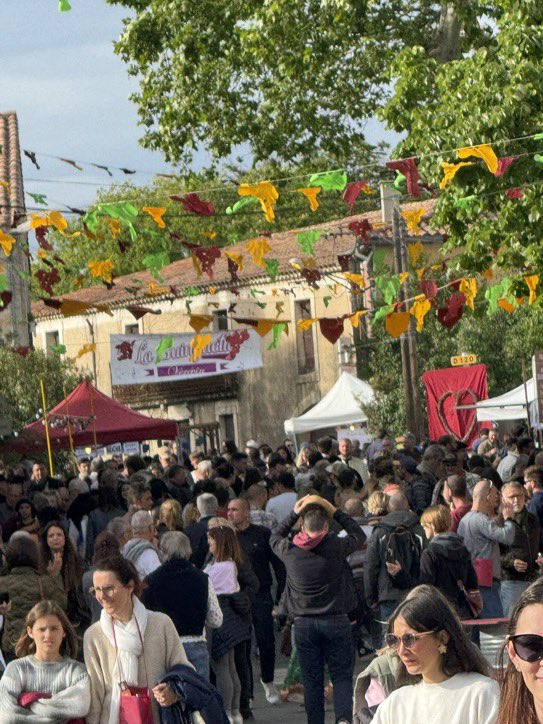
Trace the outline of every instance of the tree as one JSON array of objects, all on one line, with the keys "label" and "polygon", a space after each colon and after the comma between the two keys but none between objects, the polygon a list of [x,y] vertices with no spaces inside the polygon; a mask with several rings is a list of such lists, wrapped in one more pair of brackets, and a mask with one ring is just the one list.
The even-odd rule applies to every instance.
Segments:
[{"label": "tree", "polygon": [[376,0],[238,0],[231,2],[212,0],[165,2],[161,0],[107,0],[111,4],[122,5],[131,11],[115,50],[128,64],[129,74],[139,78],[140,88],[132,97],[138,107],[140,122],[144,129],[143,146],[161,150],[169,161],[188,160],[196,148],[205,147],[215,159],[227,157],[236,145],[248,143],[257,162],[273,156],[288,160],[309,158],[317,150],[336,155],[345,164],[365,144],[363,123],[390,97],[390,67],[400,51],[418,47],[425,58],[441,63],[455,59],[489,42],[493,4],[479,0]]},{"label": "tree", "polygon": [[32,350],[24,357],[7,348],[0,348],[0,394],[6,401],[6,414],[12,418],[13,430],[17,431],[37,418],[43,406],[40,387],[40,380],[44,380],[48,407],[50,409],[64,399],[66,393],[71,392],[84,378],[77,370],[73,361],[54,354],[48,355],[39,350]]}]

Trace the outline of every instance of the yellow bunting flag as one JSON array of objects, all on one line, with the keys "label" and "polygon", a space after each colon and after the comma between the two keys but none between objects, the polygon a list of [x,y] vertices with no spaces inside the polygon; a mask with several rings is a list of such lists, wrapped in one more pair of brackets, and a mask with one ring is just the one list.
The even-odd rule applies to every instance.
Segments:
[{"label": "yellow bunting flag", "polygon": [[114,263],[108,259],[106,260],[93,261],[88,263],[88,267],[92,276],[102,278],[105,282],[112,282],[112,271],[114,267]]},{"label": "yellow bunting flag", "polygon": [[536,299],[537,294],[536,293],[536,289],[538,285],[539,278],[538,275],[525,276],[525,281],[528,287],[530,293],[529,298],[529,305],[532,305]]},{"label": "yellow bunting flag", "polygon": [[410,265],[414,267],[417,263],[422,255],[424,248],[422,243],[420,241],[407,245],[407,250],[409,258]]},{"label": "yellow bunting flag", "polygon": [[429,300],[423,295],[416,298],[409,312],[415,317],[417,325],[416,328],[418,332],[422,331],[424,324],[424,319],[426,315],[431,309],[431,304]]},{"label": "yellow bunting flag", "polygon": [[365,282],[363,274],[359,274],[347,272],[344,272],[344,276],[347,280],[356,285],[364,290]]},{"label": "yellow bunting flag", "polygon": [[191,315],[189,320],[189,324],[194,331],[198,333],[203,329],[211,324],[213,320],[213,315]]},{"label": "yellow bunting flag", "polygon": [[239,271],[243,271],[243,254],[236,254],[232,251],[224,251],[223,254],[229,258],[237,267]]},{"label": "yellow bunting flag", "polygon": [[79,230],[70,235],[66,234],[65,232],[69,224],[60,211],[51,211],[44,216],[37,214],[32,214],[30,225],[33,230],[42,227],[46,227],[53,226],[63,235],[71,238],[80,235]]},{"label": "yellow bunting flag", "polygon": [[498,300],[498,306],[505,311],[510,314],[514,312],[515,308],[516,307],[504,298],[502,298]]},{"label": "yellow bunting flag", "polygon": [[121,224],[119,220],[114,218],[109,218],[109,216],[106,220],[110,228],[111,234],[115,237],[119,235],[121,231]]},{"label": "yellow bunting flag", "polygon": [[148,296],[152,296],[164,294],[168,292],[168,287],[162,286],[153,281],[149,282],[148,292],[147,290],[146,294]]},{"label": "yellow bunting flag", "polygon": [[318,319],[299,319],[296,323],[296,327],[298,330],[298,332],[304,332],[312,327],[315,323],[319,321]]},{"label": "yellow bunting flag", "polygon": [[425,213],[425,208],[420,208],[414,210],[401,212],[401,216],[405,219],[408,231],[413,234],[418,235],[422,234],[422,230],[420,228],[420,223]]},{"label": "yellow bunting flag", "polygon": [[63,317],[78,316],[86,313],[90,310],[107,313],[109,316],[113,316],[113,313],[107,305],[96,305],[74,300],[64,299],[61,304],[60,311]]},{"label": "yellow bunting flag", "polygon": [[461,162],[454,164],[449,163],[445,162],[441,162],[441,165],[444,175],[440,183],[440,188],[444,189],[447,185],[455,176],[459,169],[465,166],[469,166],[474,165],[473,162]]},{"label": "yellow bunting flag", "polygon": [[252,196],[259,199],[262,209],[268,222],[272,222],[275,218],[274,207],[279,197],[277,190],[273,184],[269,181],[262,181],[256,184],[241,184],[238,189],[238,194],[243,197],[246,196]]},{"label": "yellow bunting flag", "polygon": [[218,288],[214,286],[212,287],[208,287],[208,293],[211,295],[215,295],[218,289]]},{"label": "yellow bunting flag", "polygon": [[142,210],[151,216],[151,217],[160,228],[165,228],[166,225],[163,219],[163,216],[167,210],[166,207],[149,207],[147,206],[142,208]]},{"label": "yellow bunting flag", "polygon": [[190,343],[190,347],[192,351],[189,359],[192,362],[196,362],[202,355],[205,349],[210,343],[212,338],[210,334],[196,334],[192,339]]},{"label": "yellow bunting flag", "polygon": [[13,246],[15,243],[15,239],[12,235],[7,234],[0,229],[0,245],[6,256],[10,256]]},{"label": "yellow bunting flag", "polygon": [[458,152],[458,156],[463,159],[471,157],[477,157],[482,159],[485,163],[490,173],[495,174],[498,169],[498,159],[492,147],[486,144],[462,148]]},{"label": "yellow bunting flag", "polygon": [[196,270],[199,279],[202,275],[202,265],[200,260],[196,254],[191,254],[192,262]]},{"label": "yellow bunting flag", "polygon": [[409,272],[401,272],[399,276],[400,283],[401,285],[405,284],[405,283],[409,277]]},{"label": "yellow bunting flag", "polygon": [[391,337],[397,338],[407,331],[409,326],[410,316],[411,316],[409,312],[391,312],[386,315],[385,326],[386,330]]},{"label": "yellow bunting flag", "polygon": [[252,239],[245,245],[245,249],[250,252],[254,264],[263,268],[266,268],[263,259],[265,254],[272,250],[268,242],[265,238]]},{"label": "yellow bunting flag", "polygon": [[319,207],[319,203],[317,199],[318,194],[321,192],[321,187],[310,187],[308,188],[304,188],[296,189],[296,192],[303,194],[308,200],[310,204],[311,211],[316,211]]},{"label": "yellow bunting flag", "polygon": [[459,287],[459,291],[463,294],[466,300],[466,305],[471,308],[472,311],[474,311],[474,301],[477,294],[477,282],[475,278],[467,279],[463,278],[460,283]]},{"label": "yellow bunting flag", "polygon": [[96,351],[96,344],[94,343],[86,343],[79,349],[76,355],[75,359],[78,359],[87,354]]},{"label": "yellow bunting flag", "polygon": [[351,323],[354,328],[358,328],[359,326],[361,317],[367,314],[367,310],[361,310],[356,312],[348,317]]}]

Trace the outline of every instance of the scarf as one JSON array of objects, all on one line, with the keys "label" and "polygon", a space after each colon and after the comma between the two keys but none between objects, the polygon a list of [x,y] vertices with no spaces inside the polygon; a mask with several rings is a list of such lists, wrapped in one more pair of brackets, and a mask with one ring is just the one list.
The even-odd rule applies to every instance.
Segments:
[{"label": "scarf", "polygon": [[[131,685],[138,686],[138,658],[143,654],[142,640],[144,636],[148,618],[148,612],[138,598],[133,595],[132,599],[133,607],[133,615],[128,624],[124,625],[113,619],[102,609],[100,620],[100,624],[102,631],[113,648],[118,651],[113,669],[111,673],[112,683],[112,694],[109,718],[109,724],[118,724],[119,720],[121,690],[118,682],[122,680]],[[115,638],[112,632],[115,625]]]},{"label": "scarf", "polygon": [[325,538],[329,531],[324,530],[314,536],[309,536],[306,531],[302,531],[296,534],[293,539],[293,543],[297,546],[301,548],[306,550],[310,550],[314,548],[321,543],[324,538]]}]

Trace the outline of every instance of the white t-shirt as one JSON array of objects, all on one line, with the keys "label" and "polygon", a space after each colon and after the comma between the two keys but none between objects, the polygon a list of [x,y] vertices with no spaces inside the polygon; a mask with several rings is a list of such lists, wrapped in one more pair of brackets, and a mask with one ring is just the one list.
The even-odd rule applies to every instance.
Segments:
[{"label": "white t-shirt", "polygon": [[393,692],[379,707],[371,724],[495,724],[498,712],[499,688],[495,681],[485,676],[475,673],[459,673],[442,683],[432,684],[420,683],[403,687]]},{"label": "white t-shirt", "polygon": [[143,551],[136,561],[135,566],[142,581],[151,573],[159,567],[161,563],[156,552],[150,549],[148,549]]}]

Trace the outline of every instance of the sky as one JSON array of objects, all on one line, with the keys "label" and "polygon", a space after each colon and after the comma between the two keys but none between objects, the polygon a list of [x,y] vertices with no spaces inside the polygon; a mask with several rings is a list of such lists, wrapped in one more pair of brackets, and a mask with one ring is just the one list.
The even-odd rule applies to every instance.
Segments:
[{"label": "sky", "polygon": [[[129,77],[124,62],[114,53],[113,43],[120,33],[126,9],[105,4],[104,0],[70,0],[72,12],[58,13],[56,0],[0,0],[0,26],[2,30],[2,43],[0,47],[0,111],[16,111],[19,119],[21,147],[36,152],[107,165],[127,167],[149,172],[127,177],[137,184],[149,183],[156,172],[169,173],[173,168],[165,163],[160,153],[143,149],[138,142],[142,130],[138,127],[136,106],[127,98],[137,87],[137,79]],[[106,186],[113,180],[121,182],[128,178],[119,171],[110,179],[105,172],[84,166],[84,172],[80,172],[57,160],[37,157],[42,170],[37,170],[27,158],[23,159],[26,191],[45,194],[50,207],[70,206],[84,208],[92,202],[99,187]],[[377,122],[370,122],[367,127],[368,141],[375,142],[388,136]],[[202,167],[207,160],[204,152],[195,157],[194,168]],[[34,203],[27,197],[27,205]]]}]

